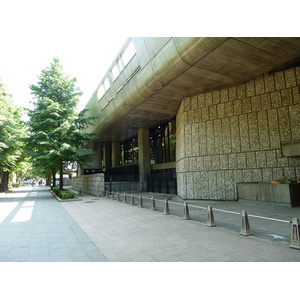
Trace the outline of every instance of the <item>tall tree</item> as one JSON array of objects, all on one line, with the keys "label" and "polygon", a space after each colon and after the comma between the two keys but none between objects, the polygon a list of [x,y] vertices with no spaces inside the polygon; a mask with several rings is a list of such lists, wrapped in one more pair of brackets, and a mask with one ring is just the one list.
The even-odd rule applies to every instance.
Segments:
[{"label": "tall tree", "polygon": [[89,125],[93,118],[85,117],[86,110],[79,112],[75,111],[82,93],[76,85],[76,78],[70,78],[64,74],[62,66],[58,58],[54,58],[49,67],[42,70],[38,84],[29,86],[35,99],[33,103],[34,108],[28,111],[29,120],[28,125],[30,133],[27,142],[34,164],[45,166],[55,174],[58,169],[61,177],[59,187],[63,190],[63,168],[64,162],[76,162],[81,165],[92,160],[94,157],[90,155],[85,147],[94,136],[83,132],[82,129]]},{"label": "tall tree", "polygon": [[16,106],[13,102],[12,96],[6,91],[4,84],[0,80],[0,173],[2,190],[7,190],[8,186],[8,182],[9,172],[13,171],[17,167],[18,163],[22,160],[23,156],[22,138],[24,138],[26,133],[24,125],[21,119],[22,115],[22,109]]}]

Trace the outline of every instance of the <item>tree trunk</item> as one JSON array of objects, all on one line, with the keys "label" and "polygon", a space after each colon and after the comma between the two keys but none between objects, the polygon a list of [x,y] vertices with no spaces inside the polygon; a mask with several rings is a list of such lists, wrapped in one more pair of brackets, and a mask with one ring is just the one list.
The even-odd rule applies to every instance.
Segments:
[{"label": "tree trunk", "polygon": [[60,176],[59,185],[59,189],[62,190],[63,188],[63,161],[61,161],[60,164]]},{"label": "tree trunk", "polygon": [[8,190],[9,172],[4,171],[2,174],[1,183],[0,189],[3,193],[4,192]]}]

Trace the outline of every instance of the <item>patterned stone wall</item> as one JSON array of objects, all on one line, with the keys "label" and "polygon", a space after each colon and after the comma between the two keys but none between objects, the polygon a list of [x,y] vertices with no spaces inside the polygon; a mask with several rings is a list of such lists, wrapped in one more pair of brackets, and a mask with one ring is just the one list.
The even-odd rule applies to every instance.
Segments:
[{"label": "patterned stone wall", "polygon": [[97,197],[101,196],[103,191],[104,191],[104,175],[102,172],[101,174],[85,175],[83,175],[77,178],[73,178],[69,181],[71,181],[72,189],[77,191],[81,188],[83,193],[89,194]]},{"label": "patterned stone wall", "polygon": [[268,75],[263,75],[243,84],[206,93],[183,98],[182,102],[177,115],[177,135],[176,139],[177,147],[177,169],[178,194],[185,199],[214,199],[233,200],[237,199],[236,188],[236,182],[257,182],[274,180],[285,176],[294,179],[300,178],[300,157],[282,157],[281,150],[281,142],[300,140],[300,68],[296,67]]}]

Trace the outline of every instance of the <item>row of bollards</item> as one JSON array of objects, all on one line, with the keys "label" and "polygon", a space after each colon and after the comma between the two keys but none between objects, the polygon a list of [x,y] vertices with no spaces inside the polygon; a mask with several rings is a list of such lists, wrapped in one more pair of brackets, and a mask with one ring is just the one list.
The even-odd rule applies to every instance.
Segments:
[{"label": "row of bollards", "polygon": [[[299,235],[300,231],[299,218],[293,218],[292,222],[291,238],[291,242],[290,247],[296,249],[300,250],[300,240]],[[252,235],[250,228],[248,216],[247,212],[244,209],[241,214],[241,227],[240,234],[246,236]],[[214,218],[213,211],[212,207],[209,204],[207,211],[207,221],[206,226],[211,227],[215,227],[216,225]],[[187,201],[184,201],[183,208],[183,215],[182,220],[190,220],[191,218],[189,214],[189,210],[188,206]],[[170,212],[168,199],[165,199],[164,204],[163,215],[170,215]],[[155,202],[154,197],[150,197],[151,208],[150,206],[151,211],[157,211]],[[143,208],[143,200],[140,194],[138,205],[139,208]],[[135,195],[131,194],[130,199],[130,205],[135,205],[134,196]],[[116,195],[116,201],[120,201],[120,195],[118,192]],[[123,202],[123,203],[127,203],[127,196],[125,192]],[[114,194],[115,193],[111,192],[111,199],[114,200]],[[110,192],[106,191],[106,196],[109,200],[109,193]],[[104,192],[102,195],[104,196]]]}]

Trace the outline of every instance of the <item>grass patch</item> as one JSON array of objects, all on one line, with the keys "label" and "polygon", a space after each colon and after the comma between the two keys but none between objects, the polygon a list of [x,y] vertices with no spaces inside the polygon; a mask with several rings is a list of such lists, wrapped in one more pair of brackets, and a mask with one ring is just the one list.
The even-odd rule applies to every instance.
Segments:
[{"label": "grass patch", "polygon": [[66,189],[61,190],[57,187],[53,187],[52,190],[59,198],[64,199],[74,199],[75,197],[75,193]]}]

